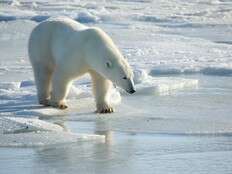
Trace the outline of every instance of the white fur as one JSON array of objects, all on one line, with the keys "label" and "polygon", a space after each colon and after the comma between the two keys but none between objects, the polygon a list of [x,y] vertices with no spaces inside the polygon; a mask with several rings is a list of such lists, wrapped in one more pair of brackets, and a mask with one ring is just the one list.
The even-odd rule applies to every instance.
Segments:
[{"label": "white fur", "polygon": [[[98,28],[89,28],[71,19],[63,17],[51,19],[41,23],[32,31],[29,42],[29,55],[31,63],[33,67],[39,102],[42,104],[62,108],[66,108],[65,99],[68,93],[71,82],[75,79],[86,73],[90,73],[93,83],[93,91],[95,96],[97,109],[98,112],[103,112],[112,111],[111,106],[109,106],[108,97],[108,92],[112,85],[112,82],[126,90],[129,91],[133,89],[132,72],[130,67],[109,36],[105,32]],[[127,77],[126,81],[123,77]]]}]

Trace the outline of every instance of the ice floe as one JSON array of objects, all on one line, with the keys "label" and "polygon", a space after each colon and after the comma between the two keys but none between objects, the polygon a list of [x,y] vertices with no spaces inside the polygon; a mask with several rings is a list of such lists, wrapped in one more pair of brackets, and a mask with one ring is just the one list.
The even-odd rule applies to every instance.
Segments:
[{"label": "ice floe", "polygon": [[66,130],[62,127],[60,125],[51,123],[35,118],[11,117],[0,117],[0,146],[11,146],[18,147],[39,146],[59,144],[70,143],[74,143],[79,141],[96,140],[104,141],[104,136],[97,135],[81,134],[72,133]]}]

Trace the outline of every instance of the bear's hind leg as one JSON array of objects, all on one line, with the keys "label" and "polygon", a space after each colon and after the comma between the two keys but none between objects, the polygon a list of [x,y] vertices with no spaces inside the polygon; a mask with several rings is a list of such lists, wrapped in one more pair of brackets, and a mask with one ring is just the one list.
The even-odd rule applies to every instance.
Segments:
[{"label": "bear's hind leg", "polygon": [[97,110],[96,112],[99,113],[110,113],[114,112],[113,108],[109,105],[109,91],[112,87],[112,82],[102,76],[98,73],[94,71],[91,71],[90,74],[92,78],[93,84],[93,92],[95,97]]},{"label": "bear's hind leg", "polygon": [[68,107],[66,103],[65,99],[69,91],[70,87],[70,82],[71,80],[67,77],[65,75],[66,73],[61,71],[61,70],[57,68],[54,72],[52,82],[52,87],[51,100],[49,101],[49,105],[56,108],[62,109],[66,109]]},{"label": "bear's hind leg", "polygon": [[51,81],[52,71],[42,65],[36,64],[38,65],[33,66],[34,72],[35,82],[37,90],[37,94],[39,103],[43,105],[48,106],[48,102],[50,98],[51,88]]}]

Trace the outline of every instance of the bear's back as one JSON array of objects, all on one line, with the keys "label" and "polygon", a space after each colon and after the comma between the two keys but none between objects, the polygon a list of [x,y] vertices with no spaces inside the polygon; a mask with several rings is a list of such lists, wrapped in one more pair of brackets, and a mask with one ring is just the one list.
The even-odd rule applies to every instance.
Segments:
[{"label": "bear's back", "polygon": [[[33,54],[33,55],[29,57],[35,57],[32,59],[36,59],[38,60],[42,58],[47,59],[47,60],[53,57],[54,54],[61,56],[64,52],[64,44],[67,44],[67,42],[73,40],[74,33],[80,33],[78,32],[84,30],[88,29],[88,27],[77,22],[76,21],[66,17],[57,17],[55,18],[50,18],[46,21],[42,22],[34,28],[30,36],[29,43],[29,54]],[[57,51],[53,52],[53,49]],[[55,58],[57,57],[59,56],[55,56]]]},{"label": "bear's back", "polygon": [[[63,32],[74,32],[83,30],[88,29],[88,27],[78,22],[67,17],[52,17],[47,20],[41,23],[33,29],[32,34],[31,32],[31,37],[35,37],[32,35],[37,35],[41,37],[43,37],[43,36],[50,39],[51,35],[55,33],[56,32],[62,31]],[[57,33],[60,34],[62,33]]]},{"label": "bear's back", "polygon": [[44,22],[52,25],[56,25],[58,27],[62,27],[71,29],[76,31],[80,30],[84,30],[88,28],[88,27],[74,20],[67,17],[57,17],[53,18],[50,18]]}]

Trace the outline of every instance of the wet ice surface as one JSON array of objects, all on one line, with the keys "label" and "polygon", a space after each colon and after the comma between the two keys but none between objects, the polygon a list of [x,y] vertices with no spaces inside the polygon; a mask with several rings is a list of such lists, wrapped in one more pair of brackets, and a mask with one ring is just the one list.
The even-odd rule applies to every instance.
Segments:
[{"label": "wet ice surface", "polygon": [[[49,1],[45,0],[33,2],[29,0],[19,1],[0,1],[0,46],[1,50],[0,69],[0,173],[126,173],[216,173],[231,173],[232,153],[232,123],[231,119],[232,91],[232,64],[231,25],[232,7],[231,1],[178,1],[123,0],[117,1]],[[112,100],[117,111],[112,114],[100,115],[94,113],[95,107],[91,93],[91,84],[88,76],[75,82],[68,97],[69,109],[64,111],[39,106],[36,101],[36,94],[31,67],[28,60],[27,51],[27,41],[30,32],[35,25],[51,16],[65,15],[88,25],[101,27],[109,34],[120,48],[134,69],[137,92],[131,96],[121,91],[121,97],[117,91],[112,91]]]},{"label": "wet ice surface", "polygon": [[[156,95],[152,96],[146,95],[123,96],[122,103],[116,107],[116,113],[107,115],[97,115],[93,113],[94,109],[94,105],[92,100],[88,98],[83,99],[80,101],[72,101],[69,110],[57,115],[53,113],[54,109],[33,109],[35,117],[39,116],[41,120],[59,125],[71,132],[81,134],[96,134],[105,136],[105,141],[77,141],[73,143],[73,139],[62,137],[66,142],[60,141],[62,135],[53,134],[50,138],[47,145],[34,144],[35,148],[13,148],[5,147],[0,149],[0,160],[1,164],[0,168],[3,173],[23,173],[27,172],[32,173],[110,173],[152,173],[155,171],[159,173],[209,173],[231,173],[232,140],[231,101],[232,94],[231,85],[231,77],[191,76],[187,78],[199,79],[199,84],[198,89],[185,89],[166,95]],[[23,137],[18,133],[15,140],[18,140]],[[37,137],[33,136],[32,143],[37,141]],[[28,113],[24,111],[27,117],[32,117]],[[7,109],[12,109],[9,105]],[[19,143],[18,147],[23,147]],[[227,80],[228,84],[223,83]]]},{"label": "wet ice surface", "polygon": [[188,137],[182,136],[174,136],[138,134],[117,134],[114,132],[109,132],[110,136],[111,136],[107,143],[78,143],[60,146],[29,149],[15,149],[1,148],[1,165],[2,163],[1,171],[5,173],[13,173],[16,171],[20,173],[73,173],[139,173],[154,173],[154,171],[158,173],[209,173],[231,173],[230,163],[231,165],[231,139],[227,137],[196,137],[192,136]]}]

